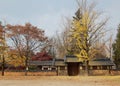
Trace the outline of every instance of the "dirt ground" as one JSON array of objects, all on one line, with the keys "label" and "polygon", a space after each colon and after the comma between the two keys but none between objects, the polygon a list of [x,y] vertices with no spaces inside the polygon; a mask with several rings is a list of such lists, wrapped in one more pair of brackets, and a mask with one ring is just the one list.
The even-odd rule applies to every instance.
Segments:
[{"label": "dirt ground", "polygon": [[72,76],[74,77],[64,76],[0,76],[0,86],[120,86],[120,76],[74,76],[76,77]]}]

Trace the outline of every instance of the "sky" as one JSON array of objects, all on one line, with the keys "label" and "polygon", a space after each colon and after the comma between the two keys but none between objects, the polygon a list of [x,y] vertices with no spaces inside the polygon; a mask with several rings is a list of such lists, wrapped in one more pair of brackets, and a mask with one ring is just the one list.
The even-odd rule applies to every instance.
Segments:
[{"label": "sky", "polygon": [[[13,24],[25,24],[26,22],[30,22],[31,24],[40,28],[44,30],[47,36],[55,36],[55,33],[63,30],[62,25],[63,25],[63,21],[65,18],[66,17],[72,17],[76,11],[78,6],[77,5],[76,0],[0,0],[0,21],[5,21],[6,23]],[[119,13],[120,5],[120,0],[88,0],[88,2],[95,1],[97,4],[96,8],[101,11],[105,12],[105,17],[106,15],[110,18],[106,28],[111,29],[110,35],[111,34],[113,34],[114,38],[115,36],[118,24],[120,23],[120,11]]]}]

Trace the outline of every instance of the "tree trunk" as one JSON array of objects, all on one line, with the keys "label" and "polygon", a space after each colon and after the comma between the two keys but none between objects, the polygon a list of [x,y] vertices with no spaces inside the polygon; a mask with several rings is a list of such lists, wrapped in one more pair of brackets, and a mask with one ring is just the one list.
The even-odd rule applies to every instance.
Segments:
[{"label": "tree trunk", "polygon": [[88,76],[89,74],[89,61],[87,59],[85,62],[85,75]]},{"label": "tree trunk", "polygon": [[26,57],[25,64],[25,76],[27,76],[28,68],[28,57]]},{"label": "tree trunk", "polygon": [[2,58],[3,58],[2,62],[3,60],[2,65],[2,76],[4,76],[4,67],[5,69],[4,65],[5,67],[5,63],[4,54]]}]

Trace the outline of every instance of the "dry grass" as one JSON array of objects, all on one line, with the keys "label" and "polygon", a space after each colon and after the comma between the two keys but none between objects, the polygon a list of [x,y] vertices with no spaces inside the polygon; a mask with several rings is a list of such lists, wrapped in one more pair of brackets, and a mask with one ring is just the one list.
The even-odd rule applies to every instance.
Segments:
[{"label": "dry grass", "polygon": [[[27,83],[31,84],[27,86],[31,86],[37,83],[38,85],[34,85],[37,86],[61,86],[61,85],[65,86],[69,85],[67,86],[120,86],[120,76],[70,76],[72,77],[66,76],[0,76],[0,84],[2,79],[3,80],[5,81],[3,82],[9,81],[7,82],[12,81],[9,83],[17,84],[17,82],[22,83],[29,84]],[[1,86],[5,86],[4,84],[2,85],[0,85]],[[15,85],[17,86],[21,85],[20,83],[19,85]],[[44,85],[39,85],[41,84],[42,84]],[[49,84],[51,83],[52,85]]]},{"label": "dry grass", "polygon": [[[120,86],[120,75],[118,76],[107,76],[109,75],[103,76],[53,76],[54,74],[51,76],[50,75],[53,73],[48,73],[46,74],[51,74],[48,76],[38,76],[39,74],[38,72],[37,75],[35,74],[37,76],[33,76],[34,74],[32,76],[28,75],[30,76],[24,76],[24,73],[9,73],[11,72],[7,73],[8,72],[4,73],[7,75],[3,76],[0,76],[0,84],[1,82],[0,86],[21,86],[21,85],[28,86],[68,86],[66,85],[71,86]],[[6,85],[6,83],[10,83],[8,84]]]}]

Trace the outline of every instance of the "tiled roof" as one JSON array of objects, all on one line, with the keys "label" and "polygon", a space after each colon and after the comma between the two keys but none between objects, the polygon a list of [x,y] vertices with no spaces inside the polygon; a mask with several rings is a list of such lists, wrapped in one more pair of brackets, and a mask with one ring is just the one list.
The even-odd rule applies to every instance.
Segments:
[{"label": "tiled roof", "polygon": [[65,64],[64,59],[55,59],[55,66],[65,66]]},{"label": "tiled roof", "polygon": [[[55,59],[48,61],[29,61],[30,65],[41,65],[46,66],[44,65],[48,66],[52,66],[50,65],[55,66],[64,66],[68,63],[73,63],[74,61],[74,63],[78,62],[81,63],[78,59],[77,57],[73,56],[67,56],[63,59]],[[108,58],[95,58],[97,59],[90,60],[89,63],[90,66],[107,66],[105,65],[111,66],[116,65]],[[84,62],[83,65],[85,65]]]},{"label": "tiled roof", "polygon": [[101,65],[104,66],[108,65],[111,66],[116,65],[108,58],[97,58],[99,59],[94,59],[89,61],[89,65],[92,66],[97,66]]},{"label": "tiled roof", "polygon": [[51,66],[54,65],[54,61],[50,60],[52,61],[29,61],[29,64],[32,65],[42,65],[43,67],[43,65],[47,66]]},{"label": "tiled roof", "polygon": [[73,56],[70,55],[69,57],[69,55],[65,57],[65,62],[69,63],[70,62],[79,62],[79,60],[76,56],[72,55]]}]

